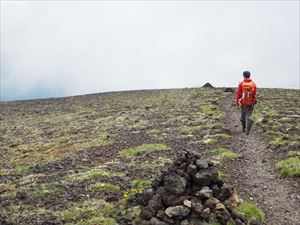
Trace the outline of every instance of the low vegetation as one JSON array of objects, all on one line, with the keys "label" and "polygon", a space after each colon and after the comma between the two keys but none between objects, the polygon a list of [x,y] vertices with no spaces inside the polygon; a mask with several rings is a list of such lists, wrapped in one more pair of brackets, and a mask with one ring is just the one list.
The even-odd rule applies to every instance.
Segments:
[{"label": "low vegetation", "polygon": [[300,140],[299,132],[300,128],[300,107],[299,109],[300,101],[300,94],[299,90],[275,89],[260,89],[258,95],[258,103],[256,107],[254,115],[257,124],[260,128],[270,144],[270,147],[276,151],[282,159],[277,165],[279,173],[284,176],[299,176],[300,165],[299,164],[300,156],[299,158]]},{"label": "low vegetation", "polygon": [[[220,102],[228,94],[222,89],[198,88],[187,88],[185,89],[117,92],[56,99],[9,102],[1,102],[0,121],[0,219],[12,224],[33,224],[38,218],[42,223],[71,224],[103,224],[108,225],[117,224],[119,212],[130,214],[130,209],[124,209],[133,193],[139,192],[155,178],[160,170],[170,164],[175,157],[188,147],[199,151],[206,151],[219,159],[235,159],[240,156],[230,150],[222,148],[226,142],[230,142],[230,137],[223,126],[224,113],[220,107]],[[271,146],[282,155],[282,162],[278,163],[278,171],[284,175],[299,176],[299,113],[299,92],[281,90],[279,94],[270,90],[262,90],[259,94],[259,102],[255,113],[257,122]],[[226,179],[230,179],[225,173],[219,175]],[[291,99],[287,103],[284,99]],[[271,96],[283,96],[278,98]]]},{"label": "low vegetation", "polygon": [[211,153],[215,156],[222,158],[220,159],[226,158],[231,159],[233,160],[238,158],[239,156],[239,155],[231,150],[224,148],[215,148],[217,149],[210,150],[210,154]]},{"label": "low vegetation", "polygon": [[253,203],[245,201],[238,206],[236,210],[237,211],[245,215],[246,218],[250,221],[264,221],[265,219],[265,214]]},{"label": "low vegetation", "polygon": [[300,158],[296,156],[294,157],[290,157],[284,160],[278,162],[277,166],[277,170],[278,168],[280,174],[284,176],[300,176]]},{"label": "low vegetation", "polygon": [[142,145],[135,147],[133,147],[120,151],[120,155],[123,156],[134,156],[146,153],[149,153],[155,151],[163,151],[171,149],[169,148],[164,144],[142,144]]}]

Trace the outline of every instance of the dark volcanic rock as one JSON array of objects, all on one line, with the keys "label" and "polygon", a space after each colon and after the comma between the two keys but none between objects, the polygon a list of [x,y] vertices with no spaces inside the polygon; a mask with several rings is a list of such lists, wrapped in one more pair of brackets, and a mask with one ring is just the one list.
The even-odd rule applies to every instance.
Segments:
[{"label": "dark volcanic rock", "polygon": [[187,207],[182,205],[178,206],[176,206],[168,207],[165,211],[166,215],[172,218],[175,217],[185,217],[189,215],[190,211],[191,210]]},{"label": "dark volcanic rock", "polygon": [[153,225],[168,225],[168,223],[166,223],[154,217],[150,220],[150,224]]},{"label": "dark volcanic rock", "polygon": [[207,83],[202,86],[202,87],[209,88],[215,88],[209,83]]},{"label": "dark volcanic rock", "polygon": [[177,175],[178,174],[171,174],[173,175],[166,176],[164,179],[164,185],[166,190],[171,194],[173,194],[177,196],[181,195],[185,190],[187,183],[186,179],[182,177]]},{"label": "dark volcanic rock", "polygon": [[232,88],[225,88],[224,92],[227,92],[234,93],[234,89]]},{"label": "dark volcanic rock", "polygon": [[149,206],[155,210],[157,211],[158,210],[163,208],[163,206],[161,196],[158,192],[157,194],[153,195],[152,199],[149,202]]},{"label": "dark volcanic rock", "polygon": [[232,199],[237,198],[233,187],[223,182],[218,176],[218,172],[210,162],[200,158],[199,154],[192,151],[183,152],[169,168],[162,171],[160,177],[156,178],[152,185],[153,189],[148,190],[138,197],[142,205],[146,205],[141,209],[141,218],[150,220],[150,224],[159,225],[203,225],[211,223],[226,224],[230,221],[234,224],[245,224],[249,223],[244,218],[237,214],[233,208]]}]

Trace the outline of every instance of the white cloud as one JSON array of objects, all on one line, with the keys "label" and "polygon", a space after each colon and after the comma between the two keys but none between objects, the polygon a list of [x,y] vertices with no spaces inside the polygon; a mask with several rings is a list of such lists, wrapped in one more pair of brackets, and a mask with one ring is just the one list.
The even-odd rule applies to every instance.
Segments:
[{"label": "white cloud", "polygon": [[1,74],[2,96],[9,92],[19,96],[25,95],[41,84],[48,90],[61,88],[66,95],[70,95],[115,90],[196,86],[208,82],[218,86],[235,86],[241,78],[242,70],[249,69],[259,86],[270,87],[299,88],[299,2],[135,2],[95,2],[71,1],[57,2],[18,1],[16,2],[1,2]]}]

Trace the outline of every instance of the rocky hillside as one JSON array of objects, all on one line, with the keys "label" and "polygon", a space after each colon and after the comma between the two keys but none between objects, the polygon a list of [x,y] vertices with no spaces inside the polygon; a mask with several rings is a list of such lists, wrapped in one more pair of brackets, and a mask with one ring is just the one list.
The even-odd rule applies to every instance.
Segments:
[{"label": "rocky hillside", "polygon": [[[7,102],[1,102],[0,153],[0,224],[125,224],[145,224],[150,223],[139,216],[141,208],[131,203],[137,193],[141,193],[159,176],[163,168],[168,168],[183,150],[192,150],[211,160],[219,168],[218,177],[230,183],[230,175],[225,166],[240,160],[238,154],[228,148],[232,140],[232,134],[224,122],[228,118],[222,107],[223,102],[233,94],[218,88],[201,88],[189,89],[181,89],[117,92],[53,99]],[[279,164],[274,166],[280,174],[287,176],[299,176],[299,123],[300,113],[298,108],[300,96],[299,91],[283,90],[279,93],[264,88],[259,94],[261,98],[255,113],[258,127],[273,151],[280,151]],[[257,216],[258,209],[251,205],[249,218]]]}]

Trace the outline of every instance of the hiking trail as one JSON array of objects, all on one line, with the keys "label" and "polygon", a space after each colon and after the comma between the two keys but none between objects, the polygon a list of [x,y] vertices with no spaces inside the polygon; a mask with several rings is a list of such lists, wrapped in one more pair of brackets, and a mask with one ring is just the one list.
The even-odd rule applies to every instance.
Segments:
[{"label": "hiking trail", "polygon": [[223,101],[223,108],[226,113],[225,127],[230,129],[232,141],[229,148],[240,155],[240,159],[225,167],[230,173],[232,178],[232,182],[235,187],[240,198],[254,202],[264,211],[266,218],[264,224],[271,225],[300,225],[300,178],[281,178],[276,170],[276,163],[278,159],[278,155],[274,149],[270,149],[267,142],[262,136],[258,127],[254,124],[249,136],[242,132],[240,121],[240,112],[235,109],[235,96],[231,93]]}]

